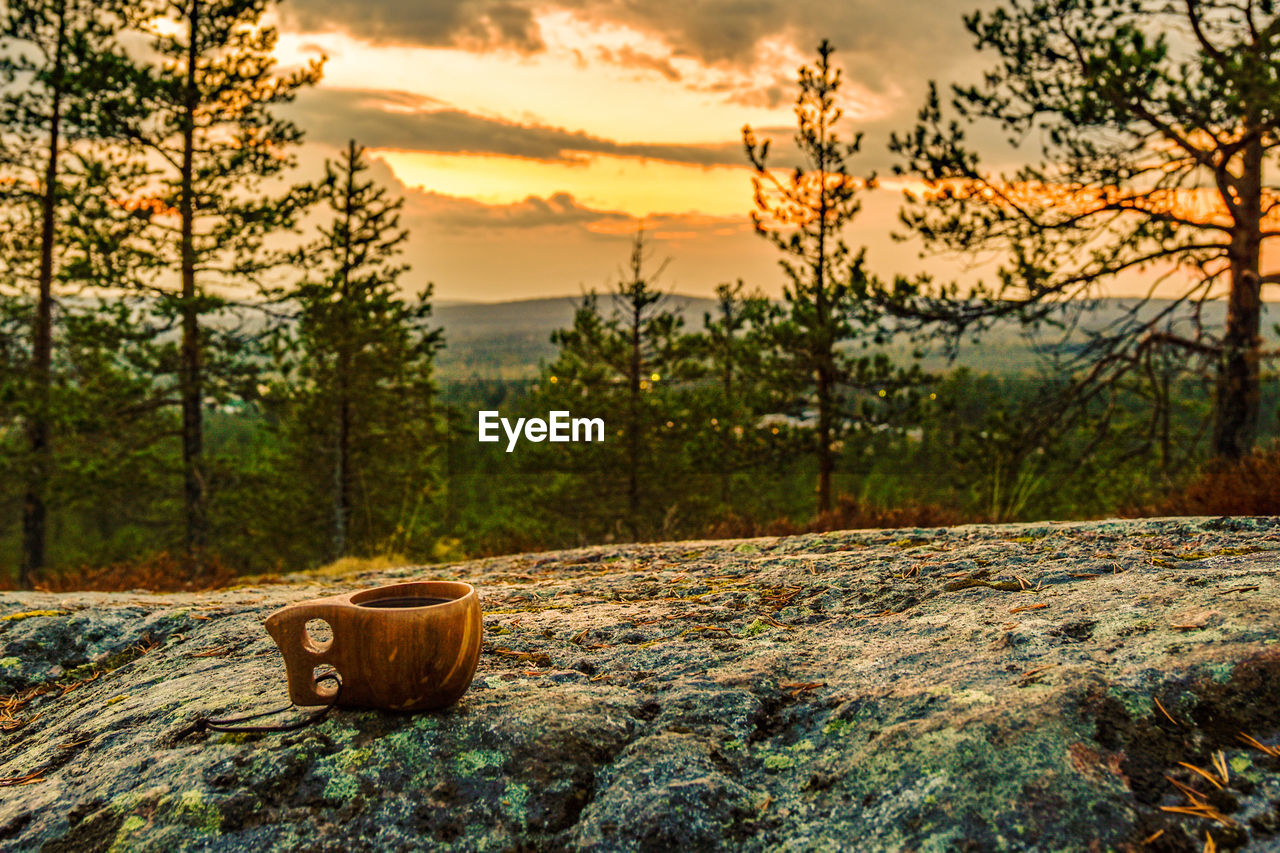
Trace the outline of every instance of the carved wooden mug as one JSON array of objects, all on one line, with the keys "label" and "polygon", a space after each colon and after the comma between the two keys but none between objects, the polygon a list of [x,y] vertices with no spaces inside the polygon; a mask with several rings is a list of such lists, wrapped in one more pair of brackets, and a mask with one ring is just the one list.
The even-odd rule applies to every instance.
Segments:
[{"label": "carved wooden mug", "polygon": [[[379,587],[290,605],[268,616],[265,626],[284,656],[291,700],[298,705],[338,704],[342,706],[404,711],[439,709],[455,703],[470,686],[478,661],[481,643],[482,621],[478,595],[470,584],[446,581],[419,581]],[[305,629],[308,621],[322,619],[332,628],[332,639],[317,642]],[[316,678],[317,668],[327,666],[336,670],[341,687]]]}]

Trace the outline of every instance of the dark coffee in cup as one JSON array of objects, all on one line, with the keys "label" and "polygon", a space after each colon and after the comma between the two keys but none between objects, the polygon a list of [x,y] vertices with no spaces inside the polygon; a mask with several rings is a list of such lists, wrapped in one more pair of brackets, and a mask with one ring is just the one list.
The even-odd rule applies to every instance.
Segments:
[{"label": "dark coffee in cup", "polygon": [[423,597],[399,597],[393,598],[377,599],[361,603],[357,606],[373,608],[410,608],[431,606],[448,603],[451,599]]}]

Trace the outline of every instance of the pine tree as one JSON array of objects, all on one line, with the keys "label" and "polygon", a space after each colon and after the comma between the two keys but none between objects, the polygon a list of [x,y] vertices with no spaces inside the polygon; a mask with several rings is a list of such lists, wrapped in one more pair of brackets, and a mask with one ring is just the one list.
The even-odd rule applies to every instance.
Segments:
[{"label": "pine tree", "polygon": [[[682,444],[678,437],[691,427],[677,393],[678,385],[696,370],[696,362],[679,313],[666,307],[667,296],[653,285],[661,270],[653,274],[645,270],[647,255],[642,227],[633,241],[628,267],[611,296],[612,310],[606,317],[595,291],[587,294],[576,311],[572,327],[553,334],[552,340],[559,348],[558,358],[544,371],[543,383],[548,401],[576,414],[585,406],[588,417],[602,417],[606,425],[605,447],[595,456],[601,469],[588,477],[596,489],[585,489],[578,499],[611,517],[635,540],[656,532],[672,504],[667,498],[679,493],[673,477],[683,466],[677,450]],[[622,495],[620,506],[602,492]],[[660,483],[666,497],[657,494]]]},{"label": "pine tree", "polygon": [[291,309],[292,321],[281,330],[279,355],[286,381],[280,405],[286,436],[319,505],[327,505],[333,559],[355,552],[421,550],[429,523],[425,511],[431,496],[435,450],[441,438],[434,402],[433,359],[442,342],[440,331],[430,328],[430,284],[411,302],[400,297],[399,279],[409,268],[397,260],[409,233],[399,226],[403,198],[392,198],[386,189],[364,175],[369,167],[363,150],[353,140],[338,163],[327,163],[321,194],[331,220],[320,227],[321,239],[300,253],[299,260],[311,273],[297,285],[275,294],[276,300]]},{"label": "pine tree", "polygon": [[53,435],[57,418],[54,396],[54,336],[57,281],[91,284],[90,274],[101,269],[102,233],[111,231],[125,214],[115,202],[128,179],[138,177],[138,163],[107,148],[112,129],[106,115],[128,101],[133,67],[115,40],[124,25],[122,3],[79,0],[11,0],[0,7],[0,204],[6,208],[7,238],[0,247],[12,287],[30,279],[32,286],[29,368],[12,402],[22,410],[27,442],[24,455],[23,550],[19,582],[28,587],[46,562],[47,494],[54,471]]},{"label": "pine tree", "polygon": [[717,304],[715,313],[706,312],[699,342],[713,386],[702,390],[700,408],[711,447],[697,455],[708,461],[718,476],[721,505],[733,509],[733,475],[752,466],[760,457],[757,421],[769,409],[763,380],[768,346],[768,333],[777,313],[774,306],[762,295],[748,292],[742,280],[732,284],[722,283],[716,289]]},{"label": "pine tree", "polygon": [[267,236],[292,228],[311,195],[302,185],[271,192],[294,162],[288,150],[301,140],[301,130],[273,112],[273,107],[291,100],[299,89],[320,80],[320,62],[288,73],[277,73],[273,54],[278,32],[262,22],[270,0],[165,0],[157,9],[143,9],[139,25],[152,32],[151,46],[162,62],[153,67],[141,101],[149,117],[132,128],[131,139],[151,152],[161,165],[155,185],[151,236],[154,289],[163,294],[158,306],[178,324],[181,338],[173,358],[181,409],[185,523],[184,552],[189,569],[199,572],[208,542],[208,479],[204,454],[204,411],[207,399],[230,394],[244,378],[235,355],[245,349],[244,336],[214,325],[211,318],[228,312],[227,289],[248,287],[286,256],[263,248]]},{"label": "pine tree", "polygon": [[794,394],[793,411],[805,419],[811,410],[816,419],[810,444],[817,461],[817,508],[820,513],[832,509],[832,479],[841,440],[858,424],[850,417],[860,400],[862,419],[873,414],[874,406],[865,405],[912,381],[912,374],[895,371],[885,356],[853,356],[847,346],[875,338],[863,294],[868,290],[871,277],[865,269],[865,249],[853,255],[841,232],[860,210],[859,192],[874,182],[851,174],[847,160],[861,149],[861,133],[845,143],[836,128],[843,114],[837,103],[842,73],[830,62],[834,49],[825,39],[819,47],[817,65],[800,67],[798,77],[800,91],[794,108],[799,127],[794,140],[803,160],[784,180],[768,165],[769,141],[759,142],[750,127],[743,127],[744,146],[754,173],[755,209],[752,220],[758,233],[769,239],[785,256],[780,263],[790,283],[784,287],[785,315],[775,325],[775,388]]},{"label": "pine tree", "polygon": [[[899,170],[924,180],[929,188],[902,212],[905,222],[933,249],[1002,257],[996,284],[965,289],[924,279],[899,283],[882,301],[902,316],[973,332],[999,317],[1070,324],[1120,276],[1139,277],[1148,292],[1163,284],[1173,304],[1144,303],[1104,330],[1089,334],[1080,354],[1074,400],[1086,403],[1107,389],[1152,369],[1154,350],[1165,350],[1184,363],[1202,362],[1215,376],[1213,453],[1224,459],[1238,459],[1253,447],[1259,420],[1262,287],[1280,283],[1280,270],[1264,268],[1269,246],[1277,237],[1276,155],[1280,150],[1280,18],[1273,0],[1163,2],[1159,0],[1007,0],[965,18],[965,25],[993,62],[979,85],[951,88],[952,118],[934,85],[914,129],[893,139],[891,147],[904,158]],[[971,127],[994,128],[1027,155],[1018,169],[1003,173],[986,166],[965,138]],[[1225,301],[1225,320],[1215,329],[1203,308],[1213,300]]]},{"label": "pine tree", "polygon": [[[45,573],[61,564],[110,562],[136,556],[140,548],[160,551],[167,545],[155,522],[161,518],[153,489],[169,467],[166,445],[176,426],[165,414],[165,400],[152,381],[157,358],[156,331],[136,305],[97,288],[115,280],[113,259],[83,245],[86,238],[110,242],[117,229],[109,226],[119,207],[113,198],[100,207],[97,193],[86,193],[86,184],[69,176],[64,186],[76,189],[77,206],[66,205],[59,217],[55,312],[53,316],[48,407],[50,444],[57,452],[43,482],[50,544],[45,553]],[[25,444],[24,419],[32,408],[36,390],[31,375],[31,320],[39,293],[33,286],[39,266],[39,206],[5,208],[5,228],[0,228],[0,282],[15,281],[19,288],[0,286],[0,499],[5,504],[0,518],[21,518],[30,449]],[[2,560],[21,566],[21,556]]]},{"label": "pine tree", "polygon": [[[29,367],[30,315],[29,300],[5,288],[0,288],[0,476],[4,483],[22,483],[24,472],[20,464],[24,452],[20,409],[26,374]],[[20,490],[4,489],[0,491],[0,511],[8,518],[20,518],[22,513],[22,495]]]}]

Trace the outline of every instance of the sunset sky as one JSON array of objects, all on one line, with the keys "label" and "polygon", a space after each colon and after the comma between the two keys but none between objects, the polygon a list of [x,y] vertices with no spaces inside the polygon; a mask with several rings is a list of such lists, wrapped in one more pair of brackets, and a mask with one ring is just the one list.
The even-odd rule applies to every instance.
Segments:
[{"label": "sunset sky", "polygon": [[[411,230],[409,286],[431,279],[441,300],[499,300],[570,294],[615,282],[637,225],[643,221],[657,260],[671,259],[659,285],[684,293],[709,296],[717,283],[738,278],[777,296],[782,282],[775,251],[750,229],[751,189],[740,136],[744,123],[774,142],[776,165],[789,168],[796,69],[813,58],[819,40],[830,38],[845,74],[845,135],[865,130],[864,152],[851,163],[855,171],[888,174],[892,163],[885,146],[891,131],[909,129],[931,78],[946,82],[972,77],[982,67],[960,20],[976,4],[924,0],[861,0],[833,3],[814,0],[550,0],[286,0],[279,10],[279,58],[285,66],[326,55],[324,83],[302,95],[288,113],[308,132],[303,167],[315,169],[353,136],[377,157],[377,175],[407,195],[405,223]],[[863,213],[847,234],[853,245],[867,244],[872,269],[887,275],[925,269],[951,276],[963,272],[963,259],[918,259],[919,246],[892,241],[901,186],[888,182],[865,196]]]}]

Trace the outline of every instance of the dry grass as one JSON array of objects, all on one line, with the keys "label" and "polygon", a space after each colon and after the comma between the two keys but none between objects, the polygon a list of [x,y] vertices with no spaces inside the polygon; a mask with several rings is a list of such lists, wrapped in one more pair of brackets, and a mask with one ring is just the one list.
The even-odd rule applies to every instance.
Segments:
[{"label": "dry grass", "polygon": [[364,572],[376,571],[412,565],[413,561],[400,554],[385,554],[366,557],[345,557],[325,565],[297,573],[305,576],[323,578],[337,578],[346,577]]},{"label": "dry grass", "polygon": [[1260,448],[1238,462],[1213,465],[1181,489],[1166,496],[1152,506],[1140,508],[1127,514],[1138,516],[1176,516],[1223,515],[1250,516],[1280,515],[1280,443],[1274,443],[1266,448]]},{"label": "dry grass", "polygon": [[[243,575],[212,557],[205,559],[202,572],[194,577],[181,559],[165,552],[146,558],[96,567],[82,567],[51,572],[40,577],[33,588],[46,592],[147,590],[153,592],[188,592],[218,589],[248,584],[280,583],[280,575],[275,573]],[[368,557],[349,557],[297,574],[318,578],[343,578],[360,573],[409,565],[413,562],[400,554],[386,554]],[[0,580],[0,589],[17,589],[12,580]]]},{"label": "dry grass", "polygon": [[[199,591],[227,587],[241,582],[245,579],[234,570],[213,557],[206,558],[201,572],[194,576],[182,559],[165,551],[145,558],[102,566],[65,569],[41,575],[33,587],[38,591],[59,592],[88,590],[107,591],[121,591],[141,589],[157,592]],[[12,579],[0,580],[0,589],[15,589]]]}]

